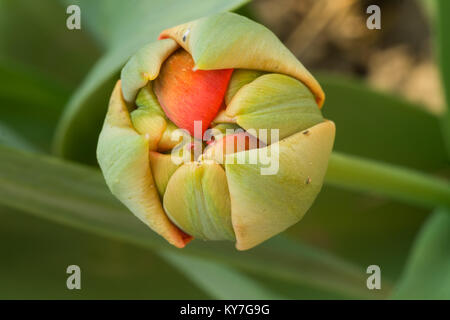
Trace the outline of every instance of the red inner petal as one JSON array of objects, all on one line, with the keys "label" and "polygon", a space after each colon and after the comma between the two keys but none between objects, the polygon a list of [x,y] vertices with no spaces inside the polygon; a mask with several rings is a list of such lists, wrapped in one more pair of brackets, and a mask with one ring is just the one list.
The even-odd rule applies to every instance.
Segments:
[{"label": "red inner petal", "polygon": [[[154,83],[154,91],[160,103],[168,118],[179,127],[187,130],[195,137],[201,139],[205,130],[209,127],[211,122],[215,117],[221,107],[233,69],[209,70],[193,70],[195,64],[189,53],[182,49],[179,49],[166,60],[161,69],[159,74]],[[201,132],[194,132],[194,121],[202,121]]]},{"label": "red inner petal", "polygon": [[259,148],[265,146],[265,144],[257,138],[246,132],[240,132],[224,136],[221,140],[215,141],[212,143],[222,144],[223,154],[238,152],[251,149]]}]

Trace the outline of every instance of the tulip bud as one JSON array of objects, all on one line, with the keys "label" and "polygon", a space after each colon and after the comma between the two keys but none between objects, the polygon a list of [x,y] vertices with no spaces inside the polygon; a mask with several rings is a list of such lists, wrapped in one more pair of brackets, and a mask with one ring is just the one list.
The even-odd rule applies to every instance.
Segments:
[{"label": "tulip bud", "polygon": [[333,122],[324,119],[320,110],[324,101],[324,93],[315,79],[272,32],[257,23],[233,13],[223,13],[203,18],[163,31],[158,40],[140,49],[127,63],[113,92],[97,148],[97,158],[110,191],[139,218],[173,245],[183,248],[192,238],[235,241],[237,250],[245,250],[251,248],[279,233],[300,220],[312,204],[321,188],[334,140],[335,128]]}]

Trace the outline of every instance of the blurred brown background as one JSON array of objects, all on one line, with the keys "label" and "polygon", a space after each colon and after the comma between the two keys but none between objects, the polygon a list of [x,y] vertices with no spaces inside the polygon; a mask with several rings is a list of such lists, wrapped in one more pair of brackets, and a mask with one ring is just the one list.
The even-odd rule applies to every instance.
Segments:
[{"label": "blurred brown background", "polygon": [[[421,103],[434,112],[439,113],[443,111],[443,95],[432,45],[431,32],[426,16],[433,13],[427,9],[425,1],[401,0],[368,1],[364,0],[254,0],[249,6],[254,17],[275,32],[278,36],[307,67],[315,72],[323,70],[344,74],[365,80],[373,87],[394,94],[400,95],[412,101]],[[366,26],[366,8],[373,3],[381,7],[381,30],[369,30]]]}]

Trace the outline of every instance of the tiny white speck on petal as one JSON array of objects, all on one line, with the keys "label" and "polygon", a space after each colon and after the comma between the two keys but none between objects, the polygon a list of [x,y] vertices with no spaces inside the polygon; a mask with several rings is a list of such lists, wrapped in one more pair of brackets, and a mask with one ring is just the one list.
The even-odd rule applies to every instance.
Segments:
[{"label": "tiny white speck on petal", "polygon": [[189,33],[190,33],[190,29],[187,29],[183,35],[182,37],[182,41],[185,42]]}]

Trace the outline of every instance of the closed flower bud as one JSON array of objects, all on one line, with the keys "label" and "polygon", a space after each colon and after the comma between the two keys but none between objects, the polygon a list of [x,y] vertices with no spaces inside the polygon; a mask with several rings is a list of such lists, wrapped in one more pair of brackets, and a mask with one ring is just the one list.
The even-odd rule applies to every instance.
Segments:
[{"label": "closed flower bud", "polygon": [[279,233],[300,220],[312,204],[321,188],[334,140],[335,130],[334,123],[323,118],[320,110],[324,101],[324,93],[315,79],[271,31],[251,20],[232,13],[222,13],[197,20],[163,31],[158,40],[140,49],[126,64],[113,92],[97,148],[97,157],[110,191],[141,220],[175,246],[184,247],[191,239],[236,241],[236,249],[245,250],[251,248]]}]

